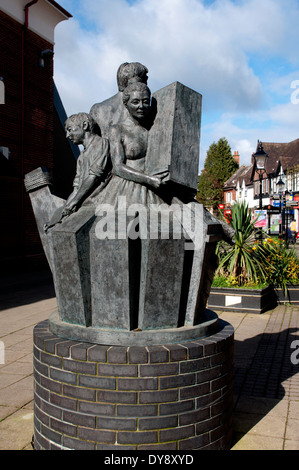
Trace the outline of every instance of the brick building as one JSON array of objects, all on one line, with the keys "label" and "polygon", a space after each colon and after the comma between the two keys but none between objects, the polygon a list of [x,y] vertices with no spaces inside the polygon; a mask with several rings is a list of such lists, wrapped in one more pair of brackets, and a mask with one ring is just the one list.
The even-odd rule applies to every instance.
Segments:
[{"label": "brick building", "polygon": [[40,166],[46,167],[52,175],[56,194],[65,198],[70,192],[76,164],[76,153],[65,138],[63,126],[65,113],[53,80],[54,29],[57,24],[72,16],[53,0],[36,0],[29,2],[25,0],[0,0],[0,75],[1,79],[0,98],[0,196],[1,200],[0,209],[1,230],[0,241],[0,273],[5,272],[9,268],[15,269],[30,268],[43,264],[45,260],[29,198],[24,187],[24,175]]},{"label": "brick building", "polygon": [[251,180],[252,174],[252,165],[248,166],[242,164],[224,184],[224,201],[225,207],[230,207],[237,200],[243,200],[245,199],[249,206],[249,207],[253,207],[253,203],[254,204],[252,195],[253,193],[253,184]]},{"label": "brick building", "polygon": [[[235,201],[245,201],[251,210],[258,210],[260,202],[260,187],[261,191],[262,207],[266,209],[269,204],[280,208],[280,204],[284,204],[286,209],[286,223],[294,217],[297,223],[297,230],[299,230],[299,139],[286,143],[262,142],[263,149],[268,156],[266,164],[266,168],[262,176],[262,185],[260,186],[259,175],[256,169],[255,163],[253,155],[251,157],[251,164],[247,166],[243,165],[224,183],[224,200],[225,208],[230,208]],[[279,195],[278,183],[279,179],[283,181],[284,187],[281,195]],[[272,219],[267,222],[269,228],[270,224],[275,225]],[[279,217],[272,215],[273,219]]]}]

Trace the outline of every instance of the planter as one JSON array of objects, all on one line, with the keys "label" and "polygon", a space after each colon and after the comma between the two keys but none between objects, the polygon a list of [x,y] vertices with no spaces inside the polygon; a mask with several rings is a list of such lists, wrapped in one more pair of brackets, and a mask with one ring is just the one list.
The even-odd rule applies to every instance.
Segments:
[{"label": "planter", "polygon": [[242,312],[247,313],[255,313],[259,314],[273,308],[277,305],[277,301],[274,290],[272,286],[269,286],[263,289],[246,289],[222,287],[212,287],[211,290],[208,302],[208,307],[214,310]]},{"label": "planter", "polygon": [[275,292],[279,303],[290,303],[293,305],[299,305],[299,285],[293,286],[294,285],[289,285],[288,287],[288,291],[287,296],[286,296],[281,288],[275,288]]}]

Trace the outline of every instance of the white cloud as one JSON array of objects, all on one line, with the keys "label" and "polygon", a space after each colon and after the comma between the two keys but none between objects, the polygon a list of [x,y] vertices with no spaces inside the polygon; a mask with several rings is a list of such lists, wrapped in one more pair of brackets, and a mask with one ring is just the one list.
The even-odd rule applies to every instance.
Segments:
[{"label": "white cloud", "polygon": [[[297,46],[299,39],[299,8],[297,0],[218,0],[208,5],[202,0],[138,0],[130,4],[125,0],[60,0],[59,3],[71,12],[75,18],[58,24],[55,35],[55,81],[68,114],[89,110],[92,104],[105,99],[117,92],[116,70],[123,61],[138,61],[149,67],[149,86],[154,91],[177,80],[203,94],[202,138],[200,162],[203,167],[207,147],[222,136],[227,138],[233,150],[239,150],[241,163],[249,164],[251,152],[255,150],[257,139],[268,141],[289,141],[297,138],[298,106],[290,106],[291,81],[299,78],[297,73],[299,65]],[[258,69],[252,69],[256,59],[259,64]],[[212,114],[216,116],[214,123],[210,124]],[[288,62],[294,70],[288,68]],[[275,60],[273,67],[271,59]]]},{"label": "white cloud", "polygon": [[251,155],[256,149],[257,140],[259,137],[259,131],[256,127],[252,129],[244,131],[242,124],[235,124],[235,120],[238,123],[238,116],[226,113],[221,116],[212,124],[204,126],[202,130],[200,160],[200,171],[204,166],[207,150],[212,142],[217,142],[221,137],[226,137],[231,148],[232,152],[238,151],[240,158],[240,165],[244,164],[249,165],[251,160]]},{"label": "white cloud", "polygon": [[238,150],[240,157],[240,164],[250,164],[252,153],[256,150],[257,140],[268,142],[289,142],[299,138],[299,104],[292,104],[290,101],[286,103],[275,105],[269,109],[253,111],[245,115],[234,113],[224,113],[216,119],[214,123],[203,126],[202,131],[200,162],[200,168],[203,168],[207,150],[212,142],[217,141],[222,137],[226,137],[233,151]]},{"label": "white cloud", "polygon": [[[149,67],[150,85],[153,91],[171,82],[178,80],[204,94],[207,107],[226,106],[231,109],[242,109],[256,107],[262,98],[262,89],[259,79],[248,65],[248,60],[234,32],[234,24],[229,24],[232,18],[235,23],[236,9],[231,2],[221,2],[213,8],[206,8],[200,0],[141,0],[131,6],[124,0],[86,0],[78,3],[86,16],[86,21],[95,28],[87,32],[80,27],[76,19],[76,11],[72,12],[75,18],[60,24],[56,30],[55,80],[62,95],[71,88],[66,84],[69,75],[75,76],[81,87],[85,87],[86,108],[91,101],[101,97],[108,97],[111,90],[115,88],[115,76],[117,68],[123,61],[140,61]],[[66,107],[70,106],[70,98],[67,93],[64,100]],[[223,4],[227,6],[227,13],[224,8]]]}]

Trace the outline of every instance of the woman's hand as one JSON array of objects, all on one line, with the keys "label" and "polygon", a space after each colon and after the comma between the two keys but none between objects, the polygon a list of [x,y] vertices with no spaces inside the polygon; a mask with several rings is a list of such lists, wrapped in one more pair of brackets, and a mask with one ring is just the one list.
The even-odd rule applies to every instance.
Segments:
[{"label": "woman's hand", "polygon": [[149,184],[155,188],[159,188],[162,182],[162,181],[159,177],[155,176],[150,176],[149,178],[148,176],[149,182]]},{"label": "woman's hand", "polygon": [[166,171],[162,173],[161,173],[158,175],[156,175],[149,177],[151,179],[150,183],[153,187],[158,188],[163,184],[165,184],[166,183],[165,178],[170,174],[168,173],[170,172]]}]

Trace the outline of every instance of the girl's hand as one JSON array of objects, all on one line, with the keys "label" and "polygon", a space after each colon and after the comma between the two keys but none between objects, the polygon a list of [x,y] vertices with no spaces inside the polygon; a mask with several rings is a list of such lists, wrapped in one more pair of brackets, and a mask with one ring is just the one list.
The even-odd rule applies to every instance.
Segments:
[{"label": "girl's hand", "polygon": [[71,201],[67,204],[66,204],[62,212],[62,216],[67,216],[69,215],[76,210],[76,201]]}]

